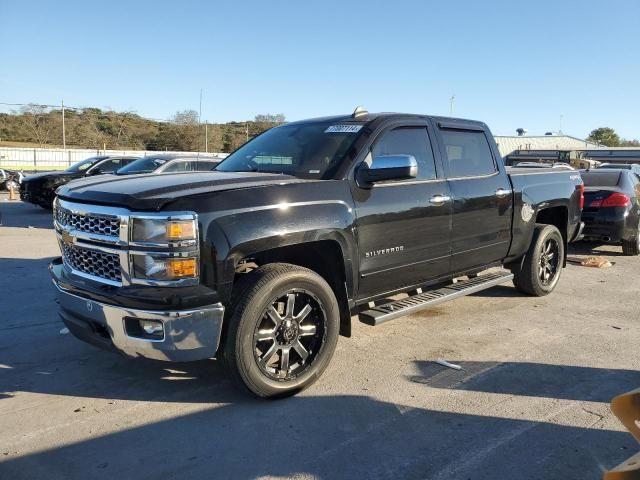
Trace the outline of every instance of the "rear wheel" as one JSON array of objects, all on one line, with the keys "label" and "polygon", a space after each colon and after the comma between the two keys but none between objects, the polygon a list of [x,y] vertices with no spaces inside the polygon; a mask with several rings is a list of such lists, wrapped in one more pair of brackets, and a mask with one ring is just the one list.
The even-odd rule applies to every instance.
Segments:
[{"label": "rear wheel", "polygon": [[511,271],[514,275],[514,285],[520,291],[527,294],[537,296],[543,296],[552,292],[559,280],[564,263],[564,242],[560,232],[554,225],[536,225],[530,247],[521,262],[511,267]]},{"label": "rear wheel", "polygon": [[327,367],[336,347],[339,328],[339,309],[334,293],[324,279],[311,270],[288,264],[269,264],[249,273],[238,288],[232,314],[229,319],[223,346],[223,361],[236,380],[258,396],[267,398],[289,396],[303,390],[316,381]]},{"label": "rear wheel", "polygon": [[638,229],[636,232],[634,237],[628,240],[622,240],[622,250],[624,255],[631,256],[635,256],[640,255],[640,223]]}]

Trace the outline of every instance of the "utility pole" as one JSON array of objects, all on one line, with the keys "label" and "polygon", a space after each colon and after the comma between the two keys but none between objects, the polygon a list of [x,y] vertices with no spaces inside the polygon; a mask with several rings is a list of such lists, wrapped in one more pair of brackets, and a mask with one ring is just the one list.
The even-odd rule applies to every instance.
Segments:
[{"label": "utility pole", "polygon": [[62,99],[61,103],[62,111],[62,128],[63,146],[63,150],[66,150],[66,140],[65,121],[65,113],[64,102]]},{"label": "utility pole", "polygon": [[450,115],[453,115],[454,109],[455,95],[452,95],[450,98]]},{"label": "utility pole", "polygon": [[205,121],[205,153],[208,153],[208,121]]},{"label": "utility pole", "polygon": [[560,134],[564,133],[562,131],[563,115],[561,113],[560,118],[559,128],[559,132]]},{"label": "utility pole", "polygon": [[[198,127],[198,132],[201,125],[202,102],[202,95],[203,91],[201,87],[200,92],[199,108]],[[198,154],[201,150],[201,143],[200,145],[198,141]],[[206,138],[205,139],[205,144],[206,142]],[[205,135],[206,136],[206,132]]]}]

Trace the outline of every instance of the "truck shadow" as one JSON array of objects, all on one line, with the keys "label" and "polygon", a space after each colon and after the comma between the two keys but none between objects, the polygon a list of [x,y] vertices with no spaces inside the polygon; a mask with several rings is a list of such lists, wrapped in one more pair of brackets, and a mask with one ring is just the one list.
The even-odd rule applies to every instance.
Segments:
[{"label": "truck shadow", "polygon": [[532,298],[526,294],[519,292],[510,282],[509,284],[499,285],[490,288],[473,294],[471,296],[479,297],[492,298],[519,297],[523,297]]},{"label": "truck shadow", "polygon": [[580,241],[569,245],[567,253],[568,256],[573,255],[586,255],[609,256],[624,256],[620,245],[611,245]]},{"label": "truck shadow", "polygon": [[431,361],[418,361],[414,362],[420,374],[408,378],[413,382],[424,384],[434,388],[452,389],[501,394],[608,403],[614,396],[637,387],[640,383],[640,371],[630,370],[557,365],[525,362],[463,361],[450,360],[462,367],[460,371],[441,366]]},{"label": "truck shadow", "polygon": [[1,478],[94,479],[126,478],[199,479],[225,478],[243,479],[280,477],[343,479],[419,479],[576,478],[583,480],[602,478],[602,471],[626,459],[635,447],[631,436],[623,432],[509,418],[435,411],[379,401],[365,396],[334,396],[300,397],[274,402],[254,402],[250,405],[228,405],[174,416],[158,421],[143,421],[116,432],[98,435],[79,432],[76,438],[89,437],[27,455],[11,452],[0,463]]}]

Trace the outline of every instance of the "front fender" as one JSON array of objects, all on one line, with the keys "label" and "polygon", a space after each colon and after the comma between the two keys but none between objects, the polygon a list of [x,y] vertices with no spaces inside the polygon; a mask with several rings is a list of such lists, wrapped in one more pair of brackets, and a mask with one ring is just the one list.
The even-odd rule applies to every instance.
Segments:
[{"label": "front fender", "polygon": [[[214,267],[205,281],[225,296],[223,292],[229,292],[234,278],[237,264],[243,259],[259,253],[278,248],[328,240],[333,241],[339,246],[344,261],[345,277],[349,293],[354,283],[352,260],[357,254],[353,229],[355,216],[348,187],[340,188],[342,182],[330,182],[334,188],[321,190],[313,185],[306,185],[305,190],[295,188],[280,197],[290,199],[261,205],[249,205],[200,215],[201,223],[206,230],[202,249],[203,261]],[[313,255],[312,247],[309,245],[309,255]]]}]

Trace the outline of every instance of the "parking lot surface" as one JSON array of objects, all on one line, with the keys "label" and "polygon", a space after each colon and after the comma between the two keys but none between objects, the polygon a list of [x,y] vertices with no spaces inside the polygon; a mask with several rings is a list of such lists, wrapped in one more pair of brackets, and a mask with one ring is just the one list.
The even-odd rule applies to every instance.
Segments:
[{"label": "parking lot surface", "polygon": [[[353,338],[341,338],[334,359],[320,381],[297,397],[276,401],[257,400],[235,388],[215,359],[181,365],[130,359],[95,349],[66,334],[56,312],[55,294],[46,266],[59,253],[49,214],[40,208],[0,198],[0,479],[204,478],[451,479],[595,479],[637,451],[638,445],[611,414],[608,403],[613,396],[640,386],[640,364],[638,302],[640,258],[621,257],[620,247],[597,247],[595,251],[615,264],[602,270],[570,263],[553,295],[541,298],[524,297],[508,284],[373,328],[354,321]],[[570,258],[579,259],[591,255],[593,246],[580,244],[570,248]],[[464,367],[459,372],[434,363],[439,357]]]}]

